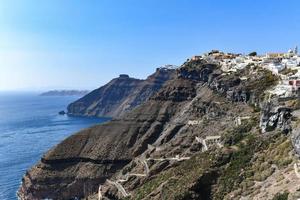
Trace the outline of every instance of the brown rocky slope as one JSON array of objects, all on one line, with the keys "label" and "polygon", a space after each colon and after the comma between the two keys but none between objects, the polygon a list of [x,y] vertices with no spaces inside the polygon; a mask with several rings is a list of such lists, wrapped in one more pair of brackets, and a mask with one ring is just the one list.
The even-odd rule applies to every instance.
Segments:
[{"label": "brown rocky slope", "polygon": [[[240,184],[244,184],[246,189],[252,187],[255,180],[264,180],[254,178],[255,167],[251,168],[247,163],[254,163],[258,165],[265,162],[260,160],[250,160],[275,144],[280,144],[285,142],[284,136],[274,136],[270,139],[262,139],[269,136],[259,134],[260,106],[264,100],[264,91],[276,83],[277,77],[272,75],[266,70],[249,67],[238,72],[227,75],[223,74],[217,65],[207,63],[203,61],[190,61],[177,70],[177,76],[170,80],[155,95],[132,111],[120,118],[107,123],[86,129],[68,138],[45,154],[40,162],[25,174],[19,192],[20,199],[38,199],[49,198],[54,199],[91,198],[97,198],[98,188],[102,185],[101,193],[102,198],[118,199],[125,198],[130,199],[196,199],[220,199],[248,194],[238,191]],[[199,143],[196,137],[206,138],[208,136],[221,136],[222,148],[203,152],[203,143]],[[125,196],[112,182],[123,179],[130,174],[142,174],[142,176],[134,175],[122,183],[126,192]],[[245,124],[237,125],[236,120],[239,116],[247,119]],[[252,169],[251,176],[239,175],[248,168]],[[277,129],[277,125],[272,124],[271,136]],[[143,165],[144,161],[148,162],[149,170],[145,170]],[[282,118],[281,124],[289,123],[288,119]],[[240,76],[248,76],[248,80],[241,80]],[[285,151],[279,155],[290,155]],[[254,71],[257,76],[249,76]],[[181,162],[180,158],[187,158]],[[280,171],[282,166],[278,164]],[[286,163],[291,164],[292,160]]]}]

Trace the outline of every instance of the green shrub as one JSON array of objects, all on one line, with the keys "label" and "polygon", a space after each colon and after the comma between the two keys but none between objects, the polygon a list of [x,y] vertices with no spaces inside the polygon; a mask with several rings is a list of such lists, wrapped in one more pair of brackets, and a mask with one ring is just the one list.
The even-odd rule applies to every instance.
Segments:
[{"label": "green shrub", "polygon": [[288,195],[290,194],[286,191],[283,193],[277,193],[272,200],[288,200]]},{"label": "green shrub", "polygon": [[251,56],[257,56],[257,52],[252,52],[247,55]]}]

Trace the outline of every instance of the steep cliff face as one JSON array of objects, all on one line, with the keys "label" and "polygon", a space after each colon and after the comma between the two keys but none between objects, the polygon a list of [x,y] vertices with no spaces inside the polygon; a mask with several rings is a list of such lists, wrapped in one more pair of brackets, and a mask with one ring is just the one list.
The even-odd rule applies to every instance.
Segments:
[{"label": "steep cliff face", "polygon": [[[114,173],[132,160],[134,156],[138,155],[147,149],[147,145],[155,142],[172,116],[180,106],[182,102],[164,101],[158,101],[150,100],[133,111],[127,114],[121,119],[112,120],[111,122],[90,128],[82,131],[68,138],[48,152],[37,165],[27,172],[23,179],[19,194],[22,199],[42,199],[46,198],[57,199],[67,199],[87,196],[97,191],[99,184],[104,183],[107,178],[111,177]],[[191,83],[188,81],[177,82],[178,88],[191,87]]]},{"label": "steep cliff face", "polygon": [[[274,113],[279,119],[272,129],[267,129],[268,134],[261,134],[259,123],[261,116],[259,108],[265,101],[264,91],[276,83],[276,76],[271,76],[269,71],[249,67],[236,73],[226,74],[222,73],[219,66],[201,61],[192,61],[185,64],[178,69],[176,75],[163,86],[160,90],[139,106],[119,118],[107,123],[84,130],[68,138],[45,154],[39,163],[27,172],[24,177],[18,195],[23,199],[41,199],[46,198],[59,199],[82,198],[98,199],[98,195],[112,199],[120,199],[125,197],[130,199],[230,199],[253,195],[258,191],[263,196],[264,189],[260,190],[269,179],[274,180],[273,173],[283,173],[294,163],[291,145],[287,136],[290,130],[284,134],[279,133],[281,126],[288,127],[291,118],[285,110],[277,108],[276,113],[266,111],[263,118],[270,122]],[[276,189],[278,193],[291,186],[284,178],[282,189]],[[299,182],[294,176],[291,183],[294,185]],[[270,154],[272,158],[266,158],[264,152]],[[247,76],[248,80],[241,80],[241,76]],[[291,187],[293,191],[297,191],[297,187]],[[272,191],[268,197],[275,196]],[[298,147],[298,135],[295,143]],[[249,74],[256,73],[255,77]],[[259,176],[263,173],[264,177]]]},{"label": "steep cliff face", "polygon": [[73,115],[80,116],[115,117],[120,116],[136,107],[145,101],[162,87],[165,82],[172,78],[175,73],[175,69],[158,68],[155,73],[151,75],[145,80],[140,80],[131,78],[127,75],[120,75],[120,77],[114,79],[105,85],[95,90],[78,100],[68,106],[68,114]]}]

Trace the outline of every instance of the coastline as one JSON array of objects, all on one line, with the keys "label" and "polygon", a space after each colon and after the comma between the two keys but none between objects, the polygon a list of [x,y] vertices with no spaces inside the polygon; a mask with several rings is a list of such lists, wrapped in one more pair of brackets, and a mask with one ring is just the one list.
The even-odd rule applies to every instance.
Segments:
[{"label": "coastline", "polygon": [[110,120],[109,118],[91,118],[64,116],[59,115],[57,111],[66,107],[71,102],[77,99],[74,97],[40,97],[38,92],[0,92],[0,152],[0,174],[2,178],[0,181],[0,199],[7,200],[16,199],[16,193],[20,183],[21,179],[27,170],[31,168],[34,164],[39,161],[43,154],[69,136],[82,129]]}]

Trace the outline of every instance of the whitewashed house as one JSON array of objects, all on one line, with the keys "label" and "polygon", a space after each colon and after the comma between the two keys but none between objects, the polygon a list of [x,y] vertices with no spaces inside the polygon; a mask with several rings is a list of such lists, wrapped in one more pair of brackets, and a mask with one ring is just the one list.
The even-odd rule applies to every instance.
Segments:
[{"label": "whitewashed house", "polygon": [[264,68],[268,69],[268,70],[272,71],[273,74],[278,74],[279,72],[280,71],[284,69],[285,67],[286,66],[281,63],[273,62],[272,62],[270,63],[269,63],[265,65],[264,64]]}]

